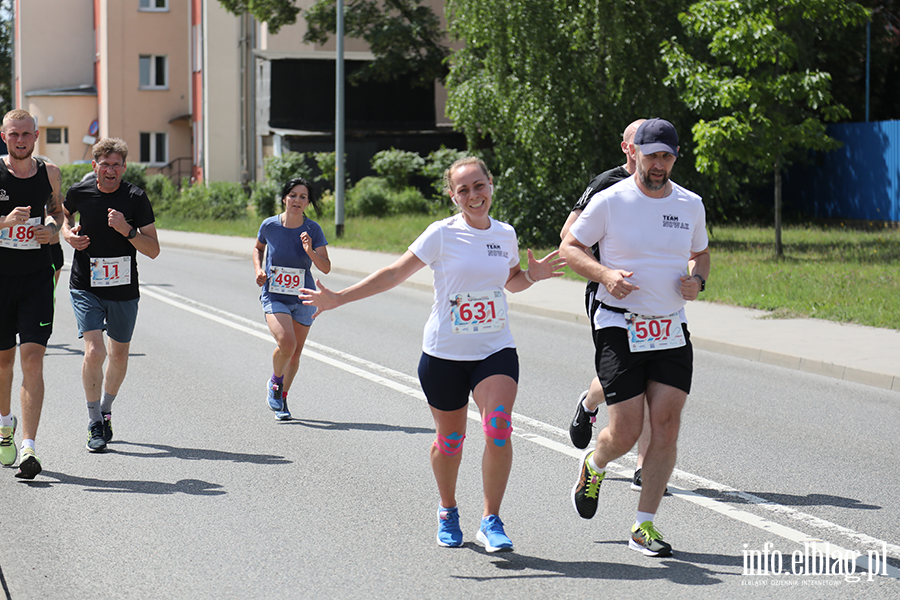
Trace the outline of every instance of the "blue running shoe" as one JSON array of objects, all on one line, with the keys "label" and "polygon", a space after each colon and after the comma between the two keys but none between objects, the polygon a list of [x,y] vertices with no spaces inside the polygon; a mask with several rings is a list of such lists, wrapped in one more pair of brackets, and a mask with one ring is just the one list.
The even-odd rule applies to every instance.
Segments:
[{"label": "blue running shoe", "polygon": [[283,384],[278,384],[271,379],[267,381],[267,400],[270,410],[275,411],[279,411],[283,410]]},{"label": "blue running shoe", "polygon": [[291,420],[291,414],[288,408],[287,399],[287,394],[283,392],[282,397],[282,406],[280,410],[276,410],[275,415],[276,419],[284,421]]},{"label": "blue running shoe", "polygon": [[459,547],[463,545],[463,535],[459,525],[459,516],[457,507],[447,509],[440,506],[438,511],[439,527],[437,535],[437,542],[439,546],[446,547]]},{"label": "blue running shoe", "polygon": [[485,546],[486,551],[490,553],[501,551],[513,551],[513,545],[510,539],[505,533],[503,524],[499,517],[495,515],[490,515],[482,519],[481,526],[475,538]]}]

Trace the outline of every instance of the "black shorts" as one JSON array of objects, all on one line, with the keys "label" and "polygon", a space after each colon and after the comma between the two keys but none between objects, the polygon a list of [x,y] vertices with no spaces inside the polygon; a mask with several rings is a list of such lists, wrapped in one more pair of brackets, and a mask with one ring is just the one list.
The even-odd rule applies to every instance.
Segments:
[{"label": "black shorts", "polygon": [[60,243],[50,244],[50,251],[52,259],[52,263],[55,270],[58,271],[62,269],[65,263],[64,258],[64,253]]},{"label": "black shorts", "polygon": [[418,376],[429,405],[438,410],[453,411],[465,407],[468,403],[469,394],[483,380],[494,375],[507,375],[518,383],[519,367],[517,352],[515,348],[505,348],[479,361],[458,361],[437,358],[423,353],[418,368]]},{"label": "black shorts", "polygon": [[46,347],[52,332],[55,300],[54,295],[54,272],[52,268],[47,268],[35,273],[23,276],[3,276],[0,280],[0,351],[7,350],[16,346],[16,334],[20,343],[36,343]]},{"label": "black shorts", "polygon": [[603,387],[608,406],[641,395],[646,389],[648,380],[674,387],[690,394],[692,375],[693,352],[687,325],[682,323],[686,344],[678,348],[631,353],[628,339],[627,330],[620,327],[606,327],[594,332],[595,354],[595,366],[598,378]]}]

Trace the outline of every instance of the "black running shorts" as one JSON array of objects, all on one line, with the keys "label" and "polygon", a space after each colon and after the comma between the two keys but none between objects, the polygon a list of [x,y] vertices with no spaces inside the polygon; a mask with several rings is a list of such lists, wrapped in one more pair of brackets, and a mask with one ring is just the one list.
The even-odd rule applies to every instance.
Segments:
[{"label": "black running shorts", "polygon": [[16,346],[16,335],[21,343],[36,343],[46,347],[51,334],[54,314],[54,270],[49,267],[36,273],[22,276],[3,276],[0,280],[0,351],[7,350]]},{"label": "black running shorts", "polygon": [[646,389],[647,381],[653,381],[674,387],[690,394],[692,375],[693,352],[687,325],[682,323],[686,345],[679,348],[632,353],[628,341],[627,330],[620,327],[606,327],[594,332],[595,352],[595,366],[598,378],[603,387],[608,405],[616,404],[642,394]]}]

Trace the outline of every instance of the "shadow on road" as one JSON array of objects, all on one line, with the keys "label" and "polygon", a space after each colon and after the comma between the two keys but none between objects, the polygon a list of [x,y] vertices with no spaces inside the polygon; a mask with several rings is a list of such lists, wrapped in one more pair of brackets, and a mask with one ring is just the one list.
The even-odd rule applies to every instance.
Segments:
[{"label": "shadow on road", "polygon": [[[73,485],[84,487],[86,491],[96,492],[133,493],[157,495],[167,495],[181,493],[190,495],[209,496],[226,494],[221,485],[193,479],[186,479],[173,483],[131,480],[116,480],[112,481],[90,478],[70,476],[62,473],[44,471],[41,475],[54,479],[60,484]],[[39,487],[53,487],[55,482],[41,479]]]},{"label": "shadow on road", "polygon": [[[285,465],[293,462],[281,456],[237,453],[224,451],[193,448],[182,448],[159,444],[152,444],[121,441],[114,441],[107,445],[109,449],[119,455],[130,456],[141,458],[174,458],[188,460],[231,461],[229,462],[267,465]],[[123,450],[121,446],[129,446],[150,449],[157,452],[144,452]]]},{"label": "shadow on road", "polygon": [[[504,572],[493,577],[459,576],[454,578],[478,581],[506,578],[526,579],[541,578],[559,578],[634,581],[665,580],[684,585],[712,585],[724,582],[721,576],[738,576],[742,565],[742,557],[685,552],[676,550],[673,557],[656,559],[648,558],[647,566],[599,561],[583,562],[565,562],[514,553],[490,556],[498,558],[493,563],[497,569]],[[481,546],[468,542],[465,547],[481,553],[487,553]],[[618,546],[627,552],[627,544],[621,541],[598,542]],[[698,566],[700,564],[728,567],[728,572]],[[527,573],[515,573],[518,571],[534,571]]]},{"label": "shadow on road", "polygon": [[408,427],[377,423],[336,422],[305,419],[294,419],[294,420],[282,422],[285,424],[293,424],[326,431],[373,431],[396,432],[411,434],[434,434],[434,428]]},{"label": "shadow on road", "polygon": [[[786,506],[833,506],[837,507],[864,510],[881,510],[882,506],[864,504],[854,499],[826,494],[808,494],[804,496],[765,492],[743,492],[743,493],[769,502]],[[705,496],[730,503],[741,504],[759,504],[734,492],[721,491],[705,488],[701,488],[694,491]]]}]

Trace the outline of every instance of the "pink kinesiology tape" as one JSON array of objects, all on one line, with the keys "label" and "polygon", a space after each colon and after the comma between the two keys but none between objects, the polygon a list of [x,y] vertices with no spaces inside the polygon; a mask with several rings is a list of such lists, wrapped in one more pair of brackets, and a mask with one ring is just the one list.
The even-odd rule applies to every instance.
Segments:
[{"label": "pink kinesiology tape", "polygon": [[445,437],[438,433],[436,434],[438,439],[434,443],[433,445],[438,448],[441,453],[448,456],[454,456],[461,451],[464,440],[466,436],[462,436],[455,432],[446,437]]},{"label": "pink kinesiology tape", "polygon": [[[502,447],[510,437],[513,430],[511,423],[511,418],[509,414],[504,411],[504,407],[501,405],[496,410],[489,414],[483,423],[483,428],[485,435],[494,439],[495,445]],[[497,419],[507,422],[507,427],[503,429],[497,428]]]}]

